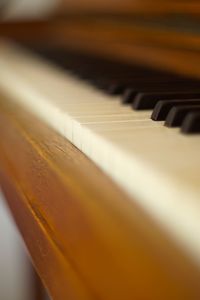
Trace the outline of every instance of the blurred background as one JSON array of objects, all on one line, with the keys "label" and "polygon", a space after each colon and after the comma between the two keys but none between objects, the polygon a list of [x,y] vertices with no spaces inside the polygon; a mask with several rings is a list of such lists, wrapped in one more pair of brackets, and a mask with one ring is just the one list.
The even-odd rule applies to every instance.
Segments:
[{"label": "blurred background", "polygon": [[0,300],[26,300],[31,299],[30,297],[32,286],[31,277],[31,273],[30,262],[26,252],[25,247],[21,238],[14,223],[7,206],[5,202],[4,196],[0,192]]}]

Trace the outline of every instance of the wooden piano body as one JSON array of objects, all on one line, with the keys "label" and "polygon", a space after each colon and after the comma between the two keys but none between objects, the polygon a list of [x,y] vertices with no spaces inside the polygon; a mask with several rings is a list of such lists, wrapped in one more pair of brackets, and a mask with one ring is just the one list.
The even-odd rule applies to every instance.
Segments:
[{"label": "wooden piano body", "polygon": [[[112,300],[133,299],[200,299],[200,268],[196,260],[185,251],[167,231],[142,208],[74,146],[31,113],[13,103],[8,94],[0,89],[0,136],[0,182],[14,217],[26,244],[36,269],[52,298],[56,300],[73,299],[77,300],[92,299]],[[14,24],[0,24],[0,35],[33,46],[37,43],[77,50],[106,57],[113,57],[117,60],[132,63],[136,62],[195,78],[200,78],[199,61],[200,38],[198,31],[188,30],[187,24],[197,24],[200,10],[200,4],[196,1],[85,1],[69,1],[69,14],[67,18],[56,19],[45,22]],[[187,19],[185,27],[181,23]],[[195,232],[197,240],[199,233]]]}]

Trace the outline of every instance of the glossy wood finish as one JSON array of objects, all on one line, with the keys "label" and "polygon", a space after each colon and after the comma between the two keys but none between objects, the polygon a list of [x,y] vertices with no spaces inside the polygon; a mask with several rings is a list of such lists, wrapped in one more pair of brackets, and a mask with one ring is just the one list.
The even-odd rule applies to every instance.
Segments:
[{"label": "glossy wood finish", "polygon": [[[13,39],[31,45],[39,45],[42,47],[60,47],[89,53],[102,56],[110,57],[117,60],[128,62],[129,64],[137,62],[137,63],[150,66],[154,68],[166,70],[200,79],[200,71],[199,67],[200,59],[200,38],[198,32],[194,32],[190,31],[186,32],[159,26],[159,21],[157,26],[140,24],[133,22],[129,23],[121,21],[115,18],[97,18],[79,17],[75,16],[64,20],[54,20],[47,22],[39,22],[4,24],[0,26],[0,36]],[[89,28],[93,28],[92,32]]]},{"label": "glossy wood finish", "polygon": [[[103,21],[79,20],[79,22],[71,20],[73,21],[67,23],[61,22],[58,27],[53,29],[55,38],[55,43],[62,47],[66,47],[70,49],[107,57],[125,62],[131,64],[137,63],[143,65],[147,65],[153,68],[170,71],[190,77],[195,78],[200,78],[200,69],[199,71],[200,55],[199,48],[200,42],[198,34],[181,32],[159,28],[145,27],[141,25],[127,25]],[[94,28],[91,32],[90,28]]]},{"label": "glossy wood finish", "polygon": [[163,13],[161,14],[176,13],[188,13],[197,14],[197,12],[200,12],[200,3],[195,0],[186,1],[188,0],[141,0],[122,0],[124,1],[118,0],[109,0],[111,1],[104,0],[98,1],[100,0],[62,0],[63,5],[66,9],[65,13],[70,14],[86,13],[86,14],[90,13],[94,14],[95,13],[121,13],[127,14],[134,13],[151,13],[158,14]]},{"label": "glossy wood finish", "polygon": [[82,154],[68,142],[22,109],[10,103],[7,97],[1,94],[0,101],[0,132],[1,136],[0,145],[0,181],[13,215],[22,234],[37,270],[50,293],[53,299],[59,300],[66,299],[116,299],[199,299],[200,295],[199,281],[200,277],[199,269],[192,261],[165,233],[158,224],[154,223],[139,207],[120,190]]}]

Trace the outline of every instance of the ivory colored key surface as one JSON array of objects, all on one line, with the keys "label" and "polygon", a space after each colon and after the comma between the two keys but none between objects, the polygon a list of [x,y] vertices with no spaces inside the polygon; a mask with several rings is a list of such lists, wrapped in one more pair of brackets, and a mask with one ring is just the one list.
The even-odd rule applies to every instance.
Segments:
[{"label": "ivory colored key surface", "polygon": [[140,205],[160,223],[180,244],[184,245],[188,252],[200,263],[200,241],[199,237],[200,227],[200,136],[185,136],[177,129],[173,129],[163,126],[163,122],[155,122],[150,119],[151,111],[134,111],[130,107],[122,105],[117,97],[106,96],[88,84],[74,78],[65,72],[43,60],[24,51],[17,47],[1,41],[0,48],[0,90],[8,95],[15,105],[22,106],[35,114],[50,126],[67,138],[87,155],[119,184],[123,188],[138,201]]}]

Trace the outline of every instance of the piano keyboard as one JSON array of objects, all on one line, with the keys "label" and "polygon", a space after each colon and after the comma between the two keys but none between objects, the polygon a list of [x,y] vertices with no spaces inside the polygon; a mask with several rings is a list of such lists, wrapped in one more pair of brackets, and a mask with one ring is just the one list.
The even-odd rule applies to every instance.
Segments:
[{"label": "piano keyboard", "polygon": [[[112,71],[111,81],[109,76],[104,80],[97,76],[91,78],[92,70],[88,78],[84,72],[84,68],[77,74],[77,70],[71,68],[67,71],[50,63],[46,60],[5,42],[0,42],[0,91],[9,96],[11,103],[32,112],[54,129],[69,140],[92,160],[131,196],[143,208],[179,243],[183,245],[196,261],[200,262],[200,241],[199,237],[200,225],[200,134],[185,134],[181,132],[190,133],[199,132],[200,108],[200,89],[197,82],[183,78],[147,71],[146,78],[142,77],[144,70],[140,71],[138,67],[135,68],[135,73],[127,86],[116,70]],[[135,78],[137,89],[131,86]],[[128,79],[130,71],[125,71]],[[156,79],[159,83],[156,90]],[[77,60],[75,65],[80,66]]]}]

